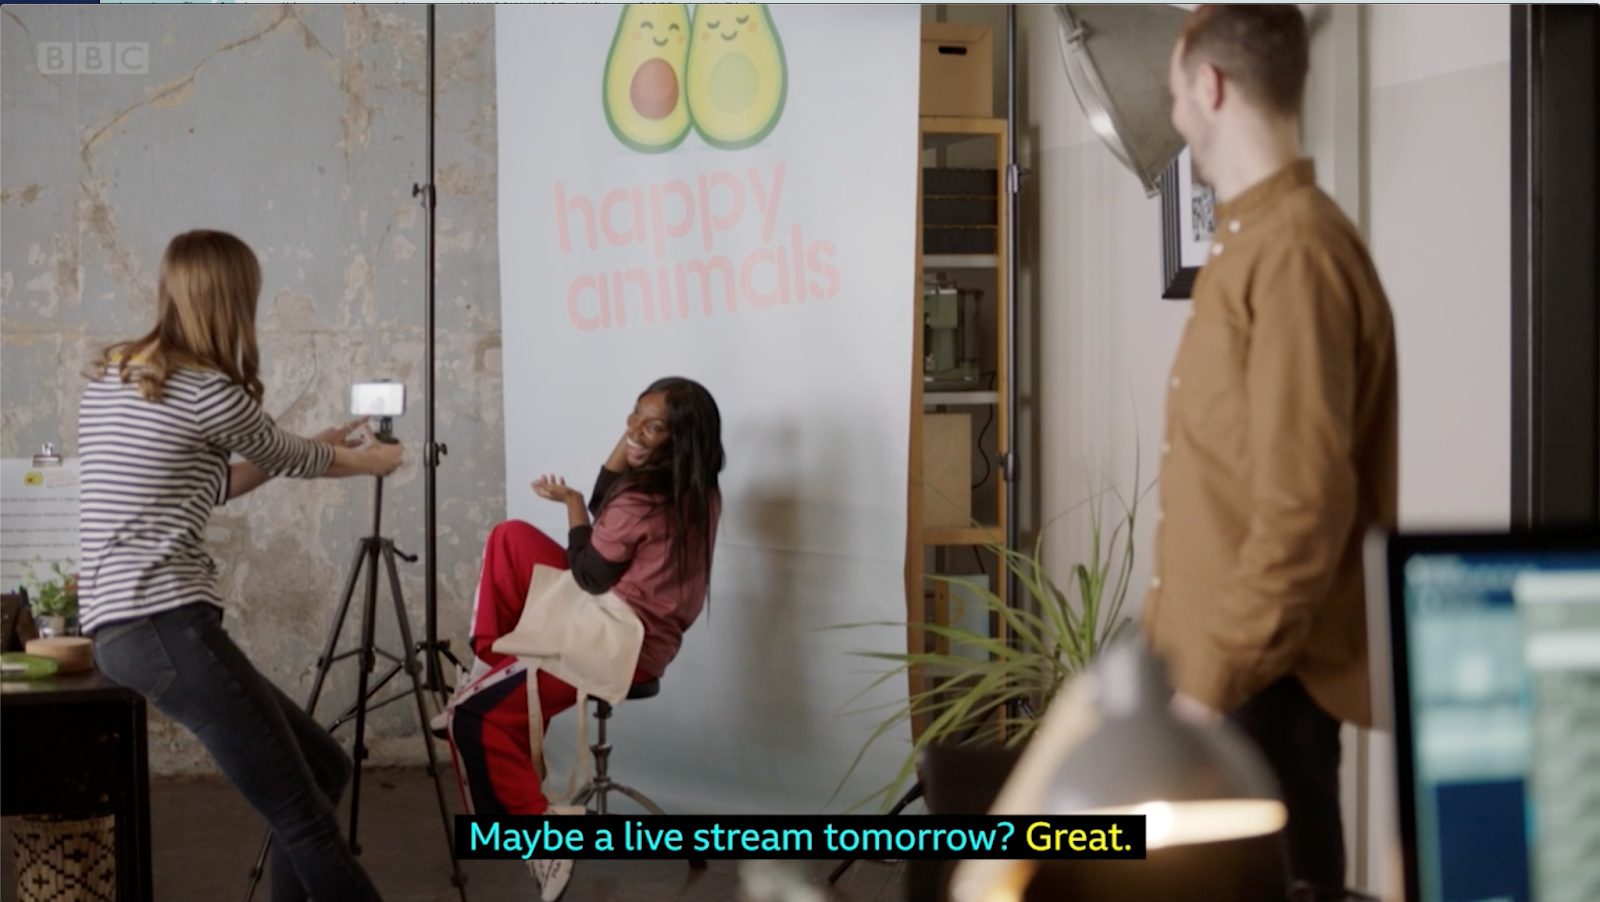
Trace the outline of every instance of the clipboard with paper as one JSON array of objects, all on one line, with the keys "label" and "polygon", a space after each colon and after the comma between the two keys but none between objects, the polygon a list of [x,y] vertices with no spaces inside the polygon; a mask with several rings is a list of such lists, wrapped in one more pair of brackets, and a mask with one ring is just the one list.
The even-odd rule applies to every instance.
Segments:
[{"label": "clipboard with paper", "polygon": [[57,456],[52,446],[46,445],[39,454],[29,458],[7,458],[0,461],[0,587],[9,592],[21,586],[29,567],[38,573],[52,564],[67,564],[79,558],[79,460]]}]

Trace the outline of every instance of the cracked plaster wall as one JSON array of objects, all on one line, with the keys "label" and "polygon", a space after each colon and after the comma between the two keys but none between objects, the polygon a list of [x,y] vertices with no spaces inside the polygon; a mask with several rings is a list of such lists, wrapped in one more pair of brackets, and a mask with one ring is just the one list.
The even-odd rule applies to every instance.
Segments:
[{"label": "cracked plaster wall", "polygon": [[[305,435],[342,420],[350,382],[390,377],[407,383],[409,410],[395,428],[410,452],[407,465],[386,483],[384,530],[406,552],[422,551],[423,475],[416,456],[423,437],[425,217],[410,188],[425,177],[425,6],[114,5],[108,6],[7,6],[0,17],[0,337],[0,455],[23,456],[47,440],[75,448],[81,373],[96,349],[149,328],[160,253],[172,235],[198,226],[232,231],[255,248],[265,271],[259,316],[267,410],[285,427]],[[493,7],[442,5],[437,10],[437,439],[450,448],[438,473],[439,628],[464,658],[464,636],[482,541],[505,511],[500,355]],[[225,626],[259,668],[298,701],[305,698],[358,541],[371,527],[372,484],[364,480],[275,481],[215,512],[208,537],[229,605]],[[43,75],[37,65],[39,42],[147,42],[150,68],[146,75]],[[414,708],[398,703],[374,712],[368,726],[374,764],[424,762]],[[205,773],[214,769],[203,749],[176,725],[151,711],[151,761],[157,774]],[[318,711],[343,711],[355,696],[356,661],[336,664]],[[423,627],[423,563],[399,564],[413,631]],[[391,603],[380,595],[380,646],[399,649]],[[359,592],[342,647],[359,633]]]}]

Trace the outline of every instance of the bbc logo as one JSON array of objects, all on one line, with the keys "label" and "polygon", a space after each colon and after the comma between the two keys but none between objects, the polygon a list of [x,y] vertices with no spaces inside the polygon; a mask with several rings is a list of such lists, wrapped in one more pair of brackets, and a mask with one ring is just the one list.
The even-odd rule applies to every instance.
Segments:
[{"label": "bbc logo", "polygon": [[39,71],[45,75],[69,74],[98,75],[143,75],[149,72],[149,57],[148,44],[144,42],[41,42],[37,45]]}]

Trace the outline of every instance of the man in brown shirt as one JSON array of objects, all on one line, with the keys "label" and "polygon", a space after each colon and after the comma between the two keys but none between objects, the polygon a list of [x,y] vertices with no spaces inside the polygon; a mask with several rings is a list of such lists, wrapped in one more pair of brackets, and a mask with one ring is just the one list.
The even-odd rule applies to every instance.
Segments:
[{"label": "man in brown shirt", "polygon": [[1166,658],[1175,688],[1174,709],[1201,719],[1227,715],[1257,741],[1277,774],[1290,813],[1286,834],[1292,878],[1331,888],[1344,886],[1344,853],[1339,804],[1339,722],[1371,723],[1361,556],[1363,535],[1372,525],[1395,526],[1397,486],[1397,378],[1391,310],[1358,231],[1315,183],[1314,166],[1301,153],[1298,135],[1308,56],[1306,24],[1296,6],[1203,6],[1192,15],[1172,56],[1173,123],[1189,145],[1198,177],[1217,194],[1215,242],[1195,284],[1192,313],[1172,371],[1167,403],[1153,576],[1141,617],[1152,647]]}]

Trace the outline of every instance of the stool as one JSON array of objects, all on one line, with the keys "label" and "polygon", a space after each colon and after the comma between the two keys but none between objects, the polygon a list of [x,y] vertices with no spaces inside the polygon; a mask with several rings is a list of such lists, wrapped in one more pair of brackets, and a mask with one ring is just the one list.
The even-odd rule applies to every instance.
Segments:
[{"label": "stool", "polygon": [[[594,801],[594,814],[607,815],[607,795],[612,792],[618,792],[628,797],[653,814],[665,816],[665,812],[640,791],[616,782],[609,776],[608,763],[611,747],[607,740],[607,721],[612,717],[613,707],[603,699],[592,699],[595,703],[595,716],[597,723],[597,734],[595,742],[590,748],[594,759],[594,776],[572,798],[572,805],[587,807],[590,800]],[[659,694],[660,686],[658,678],[631,685],[626,697],[629,701],[653,697]],[[696,870],[704,870],[707,866],[705,860],[689,859],[690,866]]]}]

